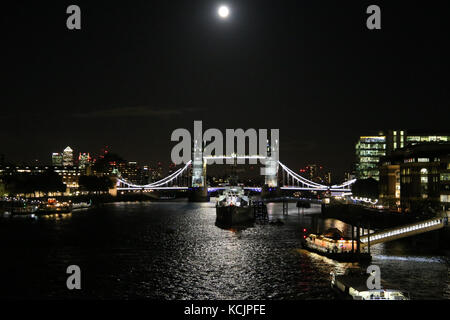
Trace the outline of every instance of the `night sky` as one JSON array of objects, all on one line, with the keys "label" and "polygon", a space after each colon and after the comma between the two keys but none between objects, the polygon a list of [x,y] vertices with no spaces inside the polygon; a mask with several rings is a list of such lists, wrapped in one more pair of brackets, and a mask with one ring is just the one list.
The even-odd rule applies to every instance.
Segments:
[{"label": "night sky", "polygon": [[[74,1],[19,2],[1,6],[1,74],[3,78],[0,117],[0,152],[8,160],[16,162],[38,160],[49,164],[51,152],[62,151],[68,144],[77,152],[97,152],[105,145],[128,160],[151,164],[159,160],[168,162],[173,144],[170,140],[171,132],[178,127],[193,130],[193,120],[203,120],[203,128],[280,128],[280,160],[295,170],[308,163],[318,163],[328,167],[338,176],[350,169],[357,137],[370,131],[391,128],[449,131],[449,91],[448,12],[444,1],[413,3],[406,1],[229,0],[149,1]],[[71,4],[80,5],[82,13],[82,30],[73,32],[66,28],[66,8]],[[366,28],[366,7],[371,4],[380,5],[382,13],[382,29],[371,31]],[[230,5],[231,17],[225,21],[218,18],[216,11],[220,4]]]}]

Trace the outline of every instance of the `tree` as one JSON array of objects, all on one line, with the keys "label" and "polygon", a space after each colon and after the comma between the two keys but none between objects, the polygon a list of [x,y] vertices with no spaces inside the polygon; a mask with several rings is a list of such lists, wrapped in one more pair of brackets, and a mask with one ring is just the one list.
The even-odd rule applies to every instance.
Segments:
[{"label": "tree", "polygon": [[36,176],[35,187],[33,191],[40,191],[46,194],[50,192],[63,192],[67,189],[66,185],[62,182],[62,177],[53,171],[49,170],[48,171],[41,175]]},{"label": "tree", "polygon": [[117,166],[121,163],[125,163],[125,160],[118,155],[113,153],[107,153],[101,158],[97,160],[93,167],[94,171],[98,172],[99,173],[107,173],[109,168],[112,166]]},{"label": "tree", "polygon": [[66,185],[62,181],[62,177],[53,171],[49,170],[43,173],[35,175],[20,175],[10,176],[6,177],[4,181],[5,185],[6,192],[12,194],[26,194],[24,195],[40,192],[47,194],[50,192],[64,192],[66,189]]},{"label": "tree", "polygon": [[110,189],[114,187],[114,182],[110,177],[106,176],[96,177],[98,176],[92,176],[82,175],[84,176],[80,176],[79,183],[81,190],[86,191],[90,194],[91,193],[104,192],[108,192],[109,190]]}]

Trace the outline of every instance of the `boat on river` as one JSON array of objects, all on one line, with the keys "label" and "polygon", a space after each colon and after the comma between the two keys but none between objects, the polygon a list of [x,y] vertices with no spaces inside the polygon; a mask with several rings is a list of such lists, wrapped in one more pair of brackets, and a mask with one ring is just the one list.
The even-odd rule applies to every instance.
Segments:
[{"label": "boat on river", "polygon": [[38,210],[38,205],[35,201],[31,202],[21,199],[14,199],[7,201],[2,201],[0,204],[0,216],[5,218],[16,217],[26,217],[30,216],[34,217]]},{"label": "boat on river", "polygon": [[371,262],[371,254],[364,252],[357,252],[357,240],[352,240],[351,238],[345,237],[339,229],[334,228],[330,228],[322,234],[313,234],[304,235],[301,244],[304,249],[327,257],[334,260],[342,262]]},{"label": "boat on river", "polygon": [[57,200],[53,198],[49,198],[46,203],[41,204],[38,209],[36,213],[39,215],[46,215],[59,214],[68,213],[72,212],[73,207],[71,202],[57,201]]},{"label": "boat on river", "polygon": [[227,187],[218,198],[216,204],[216,225],[223,226],[236,226],[250,224],[254,222],[255,218],[249,197],[245,195],[244,189],[241,187]]},{"label": "boat on river", "polygon": [[90,202],[84,202],[72,203],[72,210],[76,210],[87,209],[92,207],[92,200],[88,201]]},{"label": "boat on river", "polygon": [[348,268],[343,275],[336,272],[331,272],[331,286],[335,291],[346,299],[361,300],[410,300],[409,295],[407,292],[397,289],[393,286],[385,281],[381,280],[381,289],[368,289],[367,282],[369,275],[359,268]]}]

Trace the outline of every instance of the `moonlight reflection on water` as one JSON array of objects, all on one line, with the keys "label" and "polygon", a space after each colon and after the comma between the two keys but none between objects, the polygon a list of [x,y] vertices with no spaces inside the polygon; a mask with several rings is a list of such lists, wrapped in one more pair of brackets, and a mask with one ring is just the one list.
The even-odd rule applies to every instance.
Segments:
[{"label": "moonlight reflection on water", "polygon": [[[291,203],[289,216],[283,216],[281,205],[271,203],[268,207],[270,219],[282,219],[284,225],[259,225],[241,230],[225,230],[215,226],[215,207],[213,203],[164,202],[158,203],[123,203],[109,204],[101,209],[74,213],[68,219],[28,221],[7,220],[0,224],[0,243],[2,254],[0,296],[16,298],[114,298],[125,299],[140,298],[163,299],[336,299],[330,287],[329,273],[334,270],[342,271],[350,264],[340,263],[300,249],[301,232],[303,227],[311,231],[337,227],[348,233],[349,229],[343,222],[330,219],[324,221],[308,215],[298,215],[296,206]],[[380,266],[383,278],[410,292],[413,299],[437,299],[448,298],[449,277],[446,258],[441,256],[423,256],[405,249],[406,243],[380,245],[373,248],[373,263]],[[82,272],[82,291],[70,291],[66,289],[66,267],[72,264],[80,265]],[[318,213],[321,208],[315,206],[306,210],[307,214]]]}]

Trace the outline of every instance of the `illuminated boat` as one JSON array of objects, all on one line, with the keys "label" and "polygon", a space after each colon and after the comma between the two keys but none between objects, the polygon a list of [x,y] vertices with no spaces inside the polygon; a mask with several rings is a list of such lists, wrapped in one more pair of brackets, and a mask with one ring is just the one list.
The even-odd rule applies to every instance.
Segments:
[{"label": "illuminated boat", "polygon": [[255,218],[254,217],[253,208],[252,208],[250,199],[245,195],[244,190],[240,187],[229,187],[223,190],[223,194],[219,196],[216,205],[216,225],[225,226],[235,226],[248,224],[253,222]]},{"label": "illuminated boat", "polygon": [[44,215],[59,214],[68,213],[72,212],[72,203],[68,202],[60,202],[53,198],[49,198],[47,202],[41,205],[36,213],[40,215]]},{"label": "illuminated boat", "polygon": [[409,295],[408,293],[394,288],[394,287],[381,279],[381,289],[368,289],[367,282],[369,275],[359,268],[347,268],[344,274],[339,274],[335,272],[331,272],[331,286],[334,290],[348,299],[359,300],[409,300]]},{"label": "illuminated boat", "polygon": [[0,216],[5,217],[28,217],[32,215],[37,212],[38,206],[33,202],[28,201],[21,199],[13,199],[13,200],[2,202],[1,205],[0,212],[1,212]]},{"label": "illuminated boat", "polygon": [[322,234],[311,234],[303,236],[302,247],[309,251],[322,255],[334,260],[344,262],[367,262],[371,261],[371,256],[369,253],[361,252],[356,252],[357,246],[357,241],[344,236],[341,231],[335,228],[331,228]]},{"label": "illuminated boat", "polygon": [[91,200],[88,202],[82,202],[76,203],[72,203],[72,210],[87,209],[92,207],[92,202]]}]

